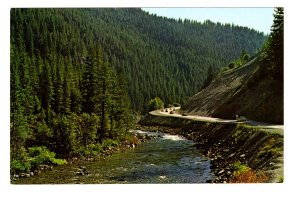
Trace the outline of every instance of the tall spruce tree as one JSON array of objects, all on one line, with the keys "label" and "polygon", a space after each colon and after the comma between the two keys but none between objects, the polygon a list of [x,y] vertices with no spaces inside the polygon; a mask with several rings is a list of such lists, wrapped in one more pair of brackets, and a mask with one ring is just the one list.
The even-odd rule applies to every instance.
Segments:
[{"label": "tall spruce tree", "polygon": [[283,59],[284,53],[284,8],[280,7],[276,8],[275,7],[275,11],[273,23],[271,30],[270,36],[268,42],[268,55],[271,61],[271,64],[274,71],[275,69],[276,74],[278,75],[279,79],[283,80],[283,75],[284,57]]},{"label": "tall spruce tree", "polygon": [[25,145],[26,140],[28,137],[30,132],[27,120],[26,112],[24,105],[26,101],[25,96],[25,90],[22,86],[19,69],[23,67],[18,58],[19,54],[13,46],[11,48],[11,60],[10,73],[11,71],[10,80],[11,89],[10,92],[10,99],[11,103],[10,110],[10,135],[11,143],[10,141],[11,149],[11,159],[22,159],[21,150]]}]

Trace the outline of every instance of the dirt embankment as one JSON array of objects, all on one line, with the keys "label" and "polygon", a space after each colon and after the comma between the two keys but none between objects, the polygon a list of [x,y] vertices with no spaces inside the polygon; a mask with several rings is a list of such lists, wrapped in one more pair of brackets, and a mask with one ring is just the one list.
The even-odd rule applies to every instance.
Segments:
[{"label": "dirt embankment", "polygon": [[264,61],[264,56],[263,54],[253,59],[241,67],[224,72],[217,77],[210,85],[188,99],[181,107],[182,112],[191,115],[207,116],[228,119],[234,119],[236,115],[245,116],[250,119],[257,121],[261,121],[276,124],[283,124],[284,120],[283,109],[283,81],[273,77],[271,72],[267,70],[269,67]]},{"label": "dirt embankment", "polygon": [[142,127],[138,127],[143,129],[163,131],[169,134],[179,134],[196,142],[202,152],[211,159],[212,165],[212,169],[218,177],[212,182],[229,182],[233,175],[233,164],[239,162],[250,167],[257,172],[262,172],[270,176],[269,182],[279,182],[283,177],[283,135],[269,132],[244,125],[234,124],[225,124],[209,122],[203,122],[177,118],[146,115],[139,123]]}]

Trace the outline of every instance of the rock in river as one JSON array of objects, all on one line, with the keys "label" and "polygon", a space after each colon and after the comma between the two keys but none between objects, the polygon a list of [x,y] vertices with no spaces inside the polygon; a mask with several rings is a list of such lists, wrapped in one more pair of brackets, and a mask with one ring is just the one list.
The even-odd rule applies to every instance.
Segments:
[{"label": "rock in river", "polygon": [[76,171],[76,175],[83,175],[81,176],[88,175],[89,174],[88,170],[83,166],[80,166],[77,172]]}]

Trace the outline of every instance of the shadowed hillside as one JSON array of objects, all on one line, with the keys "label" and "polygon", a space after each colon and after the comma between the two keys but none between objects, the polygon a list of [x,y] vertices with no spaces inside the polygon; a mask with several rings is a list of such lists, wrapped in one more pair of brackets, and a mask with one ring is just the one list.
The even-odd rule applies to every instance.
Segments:
[{"label": "shadowed hillside", "polygon": [[265,55],[261,54],[259,57],[254,58],[243,66],[239,68],[228,71],[221,74],[207,87],[190,98],[188,100],[181,108],[183,112],[186,112],[192,115],[199,115],[233,119],[237,115],[241,115],[253,120],[276,123],[283,123],[283,84],[272,76],[267,69],[265,61]]}]

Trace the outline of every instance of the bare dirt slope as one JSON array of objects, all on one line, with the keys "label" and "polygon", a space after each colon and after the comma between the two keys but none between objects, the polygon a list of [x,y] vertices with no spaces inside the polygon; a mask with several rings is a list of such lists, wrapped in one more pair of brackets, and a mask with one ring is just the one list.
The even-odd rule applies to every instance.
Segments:
[{"label": "bare dirt slope", "polygon": [[228,71],[221,74],[207,87],[188,99],[188,101],[183,104],[181,108],[182,112],[192,115],[197,115],[215,117],[227,119],[235,119],[235,115],[242,115],[252,120],[272,123],[283,124],[283,83],[273,78],[267,71],[267,66],[262,61],[262,55],[258,56],[239,68]]}]

